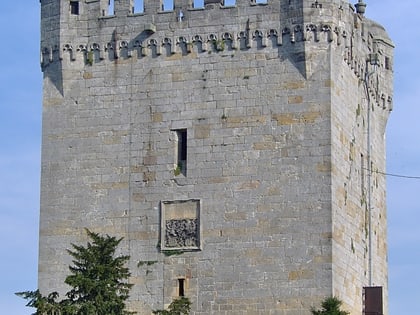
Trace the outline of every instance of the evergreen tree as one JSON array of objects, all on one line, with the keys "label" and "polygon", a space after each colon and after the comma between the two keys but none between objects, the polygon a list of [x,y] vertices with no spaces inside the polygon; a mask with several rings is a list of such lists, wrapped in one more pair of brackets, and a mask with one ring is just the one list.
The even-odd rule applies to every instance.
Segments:
[{"label": "evergreen tree", "polygon": [[317,310],[313,307],[311,310],[312,315],[348,315],[349,313],[345,311],[340,310],[341,304],[342,306],[342,301],[335,297],[327,297],[321,304],[322,309],[321,310]]},{"label": "evergreen tree", "polygon": [[175,300],[169,305],[168,310],[159,310],[153,311],[153,314],[160,315],[188,315],[190,312],[191,307],[191,303],[189,299],[185,297],[181,297]]},{"label": "evergreen tree", "polygon": [[58,297],[58,293],[54,292],[45,297],[37,290],[35,291],[29,291],[19,292],[15,294],[29,301],[25,306],[36,308],[36,312],[31,315],[36,315],[55,314],[60,308],[59,304],[55,301]]},{"label": "evergreen tree", "polygon": [[127,281],[130,275],[129,269],[124,266],[129,259],[129,256],[120,256],[115,258],[115,253],[118,246],[122,240],[108,235],[102,236],[86,229],[88,235],[91,240],[86,247],[72,244],[72,250],[67,251],[73,258],[73,266],[69,267],[71,274],[66,277],[65,281],[72,289],[66,293],[67,298],[59,302],[55,302],[59,295],[55,292],[46,297],[42,296],[38,291],[29,291],[16,293],[29,301],[27,305],[33,307],[37,308],[37,312],[32,315],[51,314],[53,310],[60,310],[60,314],[65,315],[116,315],[133,314],[124,310],[125,302],[129,296],[129,292],[132,286]]},{"label": "evergreen tree", "polygon": [[72,244],[73,250],[68,250],[68,253],[74,258],[73,262],[74,266],[69,267],[71,274],[65,279],[65,283],[73,288],[66,294],[67,299],[62,301],[63,309],[64,313],[82,315],[113,315],[128,314],[124,310],[125,306],[125,302],[128,298],[130,289],[132,285],[126,282],[130,275],[128,268],[124,267],[125,263],[129,260],[129,256],[120,256],[115,258],[115,253],[118,246],[122,240],[108,235],[102,236],[96,233],[86,230],[92,242],[88,242],[87,247]]},{"label": "evergreen tree", "polygon": [[[65,315],[120,315],[135,314],[125,310],[125,302],[128,298],[132,285],[127,282],[130,275],[129,269],[124,266],[130,257],[126,256],[115,257],[116,249],[122,240],[108,235],[103,236],[85,229],[90,239],[86,246],[71,244],[72,250],[67,251],[73,258],[73,265],[69,267],[71,274],[64,280],[72,289],[66,293],[66,298],[58,302],[58,293],[54,292],[45,297],[38,290],[15,293],[28,301],[27,306],[36,308],[36,312],[31,315],[52,315],[56,314]],[[154,314],[167,315],[189,315],[192,303],[185,296],[175,300],[169,305],[168,310],[161,310],[153,311]]]}]

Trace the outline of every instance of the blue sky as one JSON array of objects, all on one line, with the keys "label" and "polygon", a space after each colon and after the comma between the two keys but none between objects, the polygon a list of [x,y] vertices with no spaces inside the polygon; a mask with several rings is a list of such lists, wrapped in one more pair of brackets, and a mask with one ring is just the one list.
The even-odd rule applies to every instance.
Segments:
[{"label": "blue sky", "polygon": [[[33,309],[25,307],[25,301],[13,295],[16,291],[37,289],[37,279],[38,225],[40,168],[42,76],[39,64],[39,0],[26,1],[3,1],[0,13],[0,27],[2,31],[0,87],[0,222],[2,227],[0,231],[0,313],[10,315],[30,315]],[[384,25],[396,45],[394,65],[395,77],[394,110],[390,117],[387,130],[387,172],[395,175],[420,176],[420,45],[418,29],[418,20],[420,16],[420,0],[364,0],[368,5],[366,15]],[[389,267],[390,315],[420,314],[420,306],[417,302],[420,295],[420,228],[420,203],[416,197],[420,192],[420,180],[387,176]]]}]

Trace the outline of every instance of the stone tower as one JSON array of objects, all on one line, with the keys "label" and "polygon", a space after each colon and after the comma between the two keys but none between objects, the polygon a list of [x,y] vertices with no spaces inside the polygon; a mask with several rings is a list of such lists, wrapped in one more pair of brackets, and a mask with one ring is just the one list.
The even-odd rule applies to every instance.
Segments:
[{"label": "stone tower", "polygon": [[85,229],[125,238],[120,252],[129,255],[133,287],[128,307],[139,314],[151,314],[151,310],[162,309],[179,296],[186,295],[192,301],[192,314],[256,314],[305,315],[325,297],[335,295],[344,301],[344,308],[354,315],[361,315],[368,299],[363,288],[383,287],[383,314],[387,314],[387,265],[385,179],[385,131],[388,115],[392,108],[393,44],[381,26],[364,16],[365,5],[361,0],[355,6],[344,0],[237,0],[234,6],[225,6],[222,0],[205,0],[202,8],[193,0],[175,0],[172,6],[159,0],[144,0],[143,9],[132,0],[41,0],[41,64],[44,77],[39,286],[42,293],[68,291],[63,282],[72,259],[66,252],[71,243],[86,243]]}]

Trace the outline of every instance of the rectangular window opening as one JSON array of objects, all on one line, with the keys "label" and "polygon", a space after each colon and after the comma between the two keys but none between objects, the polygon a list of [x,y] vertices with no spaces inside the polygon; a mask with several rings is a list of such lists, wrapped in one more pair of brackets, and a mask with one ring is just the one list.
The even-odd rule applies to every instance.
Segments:
[{"label": "rectangular window opening", "polygon": [[162,11],[173,11],[174,9],[174,0],[165,0],[164,2],[163,0],[162,7]]},{"label": "rectangular window opening", "polygon": [[135,0],[132,10],[133,15],[134,14],[139,13],[144,13],[144,1],[142,0]]},{"label": "rectangular window opening", "polygon": [[176,130],[177,144],[177,148],[176,171],[177,175],[182,174],[186,177],[187,167],[187,129],[178,129],[180,130]]},{"label": "rectangular window opening", "polygon": [[184,297],[185,295],[185,280],[184,278],[180,278],[179,280],[178,278],[178,296],[180,297]]},{"label": "rectangular window opening", "polygon": [[267,0],[256,0],[256,3],[259,4],[267,4]]},{"label": "rectangular window opening", "polygon": [[73,15],[79,15],[79,1],[70,1],[70,13]]},{"label": "rectangular window opening", "polygon": [[391,70],[391,66],[390,59],[389,57],[385,57],[385,69],[390,70]]}]

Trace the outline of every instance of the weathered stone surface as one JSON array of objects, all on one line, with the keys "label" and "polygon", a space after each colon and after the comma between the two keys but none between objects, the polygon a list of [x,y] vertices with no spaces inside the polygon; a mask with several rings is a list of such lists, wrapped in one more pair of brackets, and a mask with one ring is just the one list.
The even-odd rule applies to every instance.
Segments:
[{"label": "weathered stone surface", "polygon": [[[162,11],[161,1],[144,0],[144,13],[132,13],[133,0],[114,1],[115,14],[108,15],[108,0],[79,1],[79,14],[71,14],[69,1],[41,0],[41,64],[44,75],[43,130],[40,233],[39,287],[44,294],[53,291],[65,292],[64,281],[71,259],[66,251],[71,243],[85,242],[84,228],[125,238],[121,253],[130,255],[133,288],[128,307],[141,315],[166,306],[179,294],[179,279],[185,279],[184,293],[191,299],[193,315],[265,315],[269,314],[302,315],[328,295],[340,296],[351,315],[362,315],[362,288],[371,282],[384,286],[385,314],[387,285],[385,179],[379,172],[371,174],[369,190],[368,164],[376,170],[385,170],[385,147],[383,134],[392,104],[392,43],[377,24],[356,13],[352,5],[342,0],[319,1],[294,0],[270,0],[263,4],[247,0],[237,0],[235,6],[224,7],[223,1],[205,1],[205,8],[192,8],[190,0],[174,0],[174,10]],[[369,77],[369,98],[364,87],[365,74],[372,70],[365,58],[376,49],[380,59],[374,76]],[[188,130],[185,148],[176,135],[179,130]],[[368,107],[371,121],[369,157],[367,138]],[[373,239],[369,244],[369,214],[372,219]],[[187,164],[181,173],[175,170],[185,158]],[[149,267],[138,263],[154,261]],[[370,190],[372,203],[367,205]]]}]

